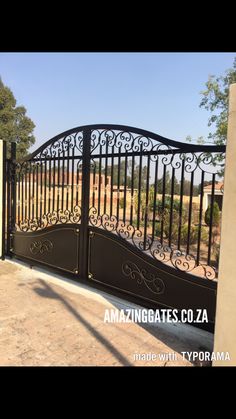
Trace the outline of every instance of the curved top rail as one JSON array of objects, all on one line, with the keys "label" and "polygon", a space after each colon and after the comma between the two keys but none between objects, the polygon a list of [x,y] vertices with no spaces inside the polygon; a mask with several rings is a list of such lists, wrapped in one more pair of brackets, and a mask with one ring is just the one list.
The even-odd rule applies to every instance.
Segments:
[{"label": "curved top rail", "polygon": [[141,135],[145,137],[151,138],[165,145],[170,145],[168,146],[174,147],[180,150],[180,153],[183,148],[185,152],[224,152],[227,146],[223,145],[205,145],[191,144],[172,140],[152,132],[140,128],[123,125],[115,124],[94,124],[90,125],[84,125],[72,128],[57,135],[47,141],[33,152],[27,156],[22,160],[26,161],[31,159],[50,145],[61,138],[69,135],[76,132],[81,132],[85,130],[94,130],[98,129],[111,130],[119,130],[125,132],[130,132],[135,133]]}]

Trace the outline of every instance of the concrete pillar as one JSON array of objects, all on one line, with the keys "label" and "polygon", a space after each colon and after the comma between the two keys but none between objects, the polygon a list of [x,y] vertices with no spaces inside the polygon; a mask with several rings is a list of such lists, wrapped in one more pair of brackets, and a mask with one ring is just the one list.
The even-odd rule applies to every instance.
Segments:
[{"label": "concrete pillar", "polygon": [[236,255],[236,163],[236,84],[230,85],[229,106],[228,129],[227,139],[226,160],[224,183],[224,192],[222,216],[221,237],[221,242],[219,266],[219,275],[216,312],[216,323],[214,343],[214,352],[229,352],[230,357],[230,361],[226,360],[221,360],[213,361],[213,366],[236,366]]},{"label": "concrete pillar", "polygon": [[3,142],[4,141],[0,140],[0,259],[2,256],[2,244],[3,236],[2,238],[3,228],[2,212],[3,206]]}]

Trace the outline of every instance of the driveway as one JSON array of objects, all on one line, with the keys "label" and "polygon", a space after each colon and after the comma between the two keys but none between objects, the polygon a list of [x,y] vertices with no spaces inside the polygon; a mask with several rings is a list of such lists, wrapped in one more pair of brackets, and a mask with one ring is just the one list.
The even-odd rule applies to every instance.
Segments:
[{"label": "driveway", "polygon": [[[151,365],[162,366],[190,366],[194,364],[182,358],[181,351],[200,351],[212,346],[212,334],[200,331],[190,326],[178,325],[143,325],[132,323],[104,323],[105,308],[126,308],[130,306],[127,302],[109,295],[78,284],[57,275],[52,275],[41,269],[30,269],[27,265],[14,261],[0,261],[0,365],[35,366],[135,366]],[[137,359],[137,354],[157,354],[173,353],[173,360],[147,360]]]}]

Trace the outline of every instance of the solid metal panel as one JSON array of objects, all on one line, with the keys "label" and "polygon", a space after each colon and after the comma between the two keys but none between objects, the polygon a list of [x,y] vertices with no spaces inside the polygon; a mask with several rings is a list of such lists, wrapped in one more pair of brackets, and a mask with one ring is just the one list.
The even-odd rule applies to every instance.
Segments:
[{"label": "solid metal panel", "polygon": [[154,261],[150,258],[132,251],[125,240],[122,241],[111,234],[94,229],[89,232],[89,275],[90,279],[97,281],[106,285],[136,296],[153,303],[153,309],[159,305],[167,308],[186,309],[207,309],[209,322],[214,322],[216,297],[216,288],[207,280],[204,281],[200,278],[195,280],[189,279],[183,272],[183,277],[176,275],[176,270],[172,268],[166,270],[156,266]]},{"label": "solid metal panel", "polygon": [[58,226],[52,227],[36,232],[17,232],[13,234],[13,243],[14,255],[42,263],[47,266],[53,267],[73,273],[79,273],[79,226],[76,225]]}]

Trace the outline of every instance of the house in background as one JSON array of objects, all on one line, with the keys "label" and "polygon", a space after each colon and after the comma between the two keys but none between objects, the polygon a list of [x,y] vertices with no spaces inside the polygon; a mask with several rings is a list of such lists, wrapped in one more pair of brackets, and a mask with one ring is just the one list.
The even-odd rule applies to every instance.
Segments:
[{"label": "house in background", "polygon": [[[221,210],[222,212],[223,193],[223,182],[217,182],[219,183],[215,183],[214,196],[214,202],[216,202],[218,204],[220,212]],[[210,184],[204,187],[203,204],[203,211],[205,212],[207,209],[209,205],[211,205],[212,188],[212,184]]]}]

